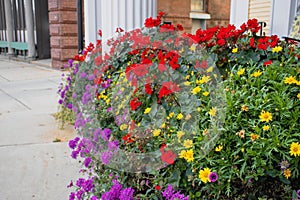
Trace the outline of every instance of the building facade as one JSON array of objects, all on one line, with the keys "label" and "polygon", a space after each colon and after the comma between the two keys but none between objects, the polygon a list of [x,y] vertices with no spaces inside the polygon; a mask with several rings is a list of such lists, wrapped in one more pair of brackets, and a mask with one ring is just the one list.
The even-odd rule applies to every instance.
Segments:
[{"label": "building facade", "polygon": [[291,34],[292,28],[293,23],[297,14],[297,7],[299,13],[300,5],[300,0],[231,0],[231,4],[230,23],[234,24],[237,26],[239,26],[246,21],[251,18],[256,18],[262,22],[266,22],[266,27],[263,28],[263,32],[267,35],[277,35],[281,37],[289,36]]}]

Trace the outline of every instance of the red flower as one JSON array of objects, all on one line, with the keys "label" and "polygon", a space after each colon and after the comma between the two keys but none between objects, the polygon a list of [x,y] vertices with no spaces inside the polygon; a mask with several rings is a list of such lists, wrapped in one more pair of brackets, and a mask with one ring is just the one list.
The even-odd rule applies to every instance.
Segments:
[{"label": "red flower", "polygon": [[162,87],[159,92],[159,98],[163,98],[162,97],[170,95],[172,93],[180,91],[180,89],[177,85],[177,84],[172,82],[171,80],[170,82],[166,82],[162,84]]},{"label": "red flower", "polygon": [[97,56],[94,60],[96,66],[99,66],[102,62],[102,56],[100,55],[101,56]]},{"label": "red flower", "polygon": [[162,162],[169,164],[174,164],[175,159],[177,155],[172,152],[174,151],[170,150],[169,149],[166,153],[165,151],[166,146],[167,145],[163,144],[160,149],[162,156],[161,154],[161,158]]},{"label": "red flower", "polygon": [[143,103],[139,101],[138,100],[136,97],[130,101],[131,110],[135,110]]},{"label": "red flower", "polygon": [[270,61],[266,61],[262,64],[265,66],[271,65],[272,64],[272,60],[268,60]]},{"label": "red flower", "polygon": [[148,72],[148,70],[149,66],[144,64],[132,64],[136,66],[133,68],[134,75],[135,74],[137,76],[143,76],[147,74]]},{"label": "red flower", "polygon": [[102,36],[102,30],[98,30],[98,34],[101,38]]},{"label": "red flower", "polygon": [[175,27],[171,24],[163,24],[160,28],[159,32],[160,30],[160,34],[161,33],[175,31]]},{"label": "red flower", "polygon": [[149,83],[145,85],[145,91],[147,94],[151,95],[153,91],[150,84]]},{"label": "red flower", "polygon": [[130,138],[131,136],[131,134],[129,133],[124,136],[122,138],[124,144],[128,143],[132,143],[134,141]]},{"label": "red flower", "polygon": [[157,190],[160,190],[161,189],[159,185],[155,186],[156,191]]},{"label": "red flower", "polygon": [[255,41],[256,40],[252,37],[251,39],[250,37],[250,45],[252,48],[256,48]]},{"label": "red flower", "polygon": [[119,27],[118,29],[117,27],[115,32],[124,32],[124,30],[123,29]]},{"label": "red flower", "polygon": [[183,31],[183,26],[181,24],[177,24],[177,28],[179,31]]},{"label": "red flower", "polygon": [[256,19],[250,19],[247,21],[247,25],[249,29],[252,33],[257,33],[260,29],[260,25],[259,27],[258,20]]}]

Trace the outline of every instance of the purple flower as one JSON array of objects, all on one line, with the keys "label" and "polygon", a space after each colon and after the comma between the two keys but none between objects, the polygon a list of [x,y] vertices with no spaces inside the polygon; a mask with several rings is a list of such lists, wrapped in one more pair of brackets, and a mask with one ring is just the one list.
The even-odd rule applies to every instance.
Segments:
[{"label": "purple flower", "polygon": [[70,140],[68,144],[70,145],[68,146],[72,149],[75,149],[79,140],[79,139],[77,136],[78,140],[75,140],[76,138],[72,140]]},{"label": "purple flower", "polygon": [[111,133],[111,130],[107,128],[106,128],[101,132],[102,138],[103,140],[108,141]]},{"label": "purple flower", "polygon": [[72,180],[69,184],[68,186],[67,184],[67,188],[69,188],[73,186],[73,182]]},{"label": "purple flower", "polygon": [[76,98],[77,94],[76,96],[76,93],[72,93],[72,98]]},{"label": "purple flower", "polygon": [[286,160],[284,160],[280,162],[279,165],[281,169],[281,170],[285,170],[285,169],[289,168],[290,165],[288,161]]},{"label": "purple flower", "polygon": [[78,199],[82,199],[82,198],[84,191],[80,190],[79,189],[76,193],[77,200]]},{"label": "purple flower", "polygon": [[75,193],[73,192],[71,192],[69,196],[69,200],[75,200]]},{"label": "purple flower", "polygon": [[76,159],[79,153],[79,151],[77,149],[76,151],[72,151],[71,156],[73,159]]},{"label": "purple flower", "polygon": [[84,161],[84,166],[88,168],[90,164],[92,161],[93,160],[89,157],[86,157]]},{"label": "purple flower", "polygon": [[298,190],[297,191],[297,197],[300,198],[300,189]]},{"label": "purple flower", "polygon": [[169,184],[167,189],[162,192],[162,196],[167,200],[188,200],[189,198],[189,196],[185,196],[185,195],[180,193],[180,191],[178,191],[176,192],[173,188],[173,186]]},{"label": "purple flower", "polygon": [[72,103],[70,103],[67,105],[68,109],[72,109],[73,106]]},{"label": "purple flower", "polygon": [[108,143],[108,150],[111,151],[117,151],[118,150],[118,146],[119,144],[117,140],[115,140]]},{"label": "purple flower", "polygon": [[94,136],[93,140],[97,142],[99,140],[99,136],[101,133],[101,129],[97,128],[94,132]]},{"label": "purple flower", "polygon": [[85,192],[89,192],[94,188],[93,179],[87,179],[82,186],[82,187]]},{"label": "purple flower", "polygon": [[100,200],[95,196],[93,196],[89,199],[92,200]]},{"label": "purple flower", "polygon": [[133,196],[134,192],[134,189],[130,188],[126,188],[121,191],[119,199],[122,200],[134,200]]},{"label": "purple flower", "polygon": [[107,79],[109,80],[105,81],[101,84],[102,88],[106,89],[110,86],[111,80],[112,79]]},{"label": "purple flower", "polygon": [[61,99],[57,102],[60,104],[64,103],[63,102],[63,100]]},{"label": "purple flower", "polygon": [[110,107],[105,111],[108,112],[112,111],[112,107]]},{"label": "purple flower", "polygon": [[85,181],[85,179],[81,178],[79,178],[76,182],[76,186],[81,188]]},{"label": "purple flower", "polygon": [[101,156],[101,160],[103,164],[108,165],[112,157],[112,153],[110,152],[103,152]]},{"label": "purple flower", "polygon": [[85,78],[87,74],[84,72],[83,72],[80,74],[80,78]]},{"label": "purple flower", "polygon": [[213,172],[212,171],[209,175],[209,178],[210,182],[216,182],[218,178],[218,177],[217,173]]},{"label": "purple flower", "polygon": [[91,81],[95,79],[95,76],[92,74],[88,76],[88,80]]}]

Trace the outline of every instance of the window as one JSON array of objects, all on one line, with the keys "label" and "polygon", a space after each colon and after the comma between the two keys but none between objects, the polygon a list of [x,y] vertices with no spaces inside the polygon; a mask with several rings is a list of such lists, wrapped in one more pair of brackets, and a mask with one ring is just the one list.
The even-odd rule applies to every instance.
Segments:
[{"label": "window", "polygon": [[205,0],[191,0],[191,11],[204,12],[205,10]]}]

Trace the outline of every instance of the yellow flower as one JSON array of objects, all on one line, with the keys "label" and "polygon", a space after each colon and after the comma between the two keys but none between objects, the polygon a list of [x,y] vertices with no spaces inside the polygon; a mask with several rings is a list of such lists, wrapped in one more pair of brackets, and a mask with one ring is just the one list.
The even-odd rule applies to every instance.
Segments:
[{"label": "yellow flower", "polygon": [[202,89],[198,86],[196,87],[192,90],[192,92],[194,95],[198,94],[201,90]]},{"label": "yellow flower", "polygon": [[291,175],[291,170],[289,169],[285,169],[284,172],[284,176],[288,179]]},{"label": "yellow flower", "polygon": [[245,150],[244,148],[241,148],[241,149],[242,154]]},{"label": "yellow flower", "polygon": [[269,112],[265,112],[263,109],[262,111],[259,117],[260,117],[261,121],[264,122],[264,121],[267,122],[272,121],[272,114]]},{"label": "yellow flower", "polygon": [[146,108],[144,112],[144,114],[146,114],[150,113],[151,109],[152,108]]},{"label": "yellow flower", "polygon": [[170,119],[171,118],[174,116],[174,112],[170,112],[169,115]]},{"label": "yellow flower", "polygon": [[153,132],[153,136],[155,136],[155,137],[160,135],[161,131],[160,129],[155,129]]},{"label": "yellow flower", "polygon": [[259,137],[259,135],[252,133],[251,134],[251,140],[254,141],[258,139]]},{"label": "yellow flower", "polygon": [[215,116],[216,116],[217,109],[214,107],[213,108],[212,107],[208,113],[210,114],[208,115]]},{"label": "yellow flower", "polygon": [[266,125],[264,127],[263,125],[263,130],[266,131],[268,131],[270,128],[270,126]]},{"label": "yellow flower", "polygon": [[247,105],[242,105],[241,110],[246,112],[250,111],[249,110]]},{"label": "yellow flower", "polygon": [[238,76],[239,74],[239,76],[244,74],[245,70],[245,68],[241,68],[237,73]]},{"label": "yellow flower", "polygon": [[178,131],[177,134],[178,141],[180,144],[180,141],[181,137],[185,135],[185,132],[181,131]]},{"label": "yellow flower", "polygon": [[186,150],[182,150],[179,155],[179,158],[185,158],[187,150],[186,152]]},{"label": "yellow flower", "polygon": [[187,81],[190,77],[190,75],[187,75],[185,78]]},{"label": "yellow flower", "polygon": [[300,101],[300,94],[299,92],[297,96],[298,98]]},{"label": "yellow flower", "polygon": [[260,76],[262,73],[259,69],[258,71],[257,71],[252,74],[251,75],[251,76],[256,78]]},{"label": "yellow flower", "polygon": [[194,159],[193,154],[193,150],[191,149],[189,151],[188,149],[185,153],[184,158],[187,162],[192,162]]},{"label": "yellow flower", "polygon": [[161,128],[166,128],[166,124],[164,122],[161,126]]},{"label": "yellow flower", "polygon": [[110,99],[107,99],[106,102],[107,106],[110,102]]},{"label": "yellow flower", "polygon": [[213,67],[212,66],[208,68],[207,71],[209,73],[213,71]]},{"label": "yellow flower", "polygon": [[205,91],[207,92],[203,92],[204,97],[205,96],[208,96],[209,94],[209,92]]},{"label": "yellow flower", "polygon": [[232,53],[237,53],[238,52],[238,48],[233,48],[232,51]]},{"label": "yellow flower", "polygon": [[121,132],[122,131],[126,129],[127,129],[127,124],[122,124],[120,127]]},{"label": "yellow flower", "polygon": [[290,147],[290,155],[293,156],[300,156],[300,146],[299,142],[296,143],[294,142],[293,141]]},{"label": "yellow flower", "polygon": [[189,86],[191,83],[192,82],[186,81],[184,83],[185,86]]},{"label": "yellow flower", "polygon": [[197,107],[197,111],[200,112],[201,110],[201,108],[199,107]]},{"label": "yellow flower", "polygon": [[200,84],[204,83],[208,83],[211,79],[210,76],[207,76],[205,74],[202,78],[201,77]]},{"label": "yellow flower", "polygon": [[295,76],[289,76],[291,77],[286,77],[284,81],[284,83],[288,84],[292,84],[297,82],[297,79],[296,81]]},{"label": "yellow flower", "polygon": [[204,170],[200,170],[199,175],[200,180],[205,183],[208,183],[206,182],[211,180],[209,180],[209,176],[211,172],[209,168],[204,168]]},{"label": "yellow flower", "polygon": [[220,152],[222,150],[223,146],[221,145],[220,145],[216,147],[215,150],[216,152]]},{"label": "yellow flower", "polygon": [[208,129],[204,129],[202,133],[203,136],[204,134],[204,136],[208,134]]},{"label": "yellow flower", "polygon": [[281,46],[277,46],[273,48],[272,49],[273,54],[274,53],[278,53],[278,52],[282,51],[282,47]]},{"label": "yellow flower", "polygon": [[196,49],[195,45],[193,45],[189,48],[191,51],[195,51]]},{"label": "yellow flower", "polygon": [[191,148],[193,145],[193,141],[189,139],[187,139],[183,141],[183,146],[186,148]]},{"label": "yellow flower", "polygon": [[297,81],[296,79],[295,84],[299,86],[300,86],[300,81]]},{"label": "yellow flower", "polygon": [[183,118],[183,114],[179,113],[176,118],[179,120],[181,120]]}]

